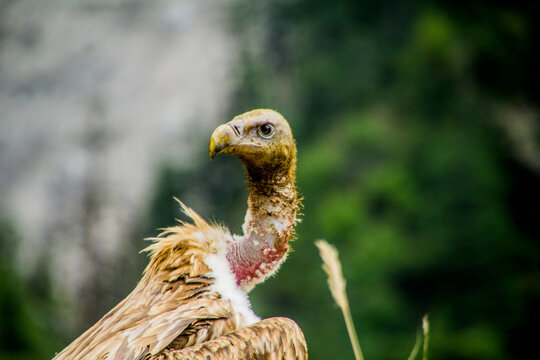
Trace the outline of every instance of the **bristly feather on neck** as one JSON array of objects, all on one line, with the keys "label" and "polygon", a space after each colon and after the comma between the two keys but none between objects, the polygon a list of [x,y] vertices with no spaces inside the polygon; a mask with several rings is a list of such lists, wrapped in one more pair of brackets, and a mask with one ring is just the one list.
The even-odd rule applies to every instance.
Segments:
[{"label": "bristly feather on neck", "polygon": [[289,248],[288,244],[294,237],[294,227],[297,221],[297,212],[300,206],[295,185],[295,151],[293,147],[289,158],[284,161],[280,169],[267,169],[262,175],[260,169],[254,169],[246,165],[248,186],[248,209],[243,226],[244,235],[237,238],[237,242],[229,243],[227,247],[227,258],[236,277],[237,283],[244,291],[248,292],[256,285],[275,273],[286,258]]}]

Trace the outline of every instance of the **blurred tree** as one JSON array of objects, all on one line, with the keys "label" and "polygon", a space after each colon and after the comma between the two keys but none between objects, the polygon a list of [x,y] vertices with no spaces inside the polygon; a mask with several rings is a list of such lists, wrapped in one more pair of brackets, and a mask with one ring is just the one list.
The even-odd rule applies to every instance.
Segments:
[{"label": "blurred tree", "polygon": [[13,256],[18,242],[18,236],[11,222],[2,217],[0,221],[0,359],[50,359],[58,345],[58,330],[53,326],[52,303],[51,298],[46,293],[50,288],[47,284],[47,276],[44,267],[39,268],[41,275],[38,281],[34,282],[28,287],[24,280],[14,272]]},{"label": "blurred tree", "polygon": [[[353,312],[366,359],[404,359],[413,346],[415,330],[425,312],[431,313],[432,335],[431,357],[441,359],[521,359],[538,353],[534,341],[540,295],[539,243],[540,181],[534,149],[538,147],[538,103],[535,41],[538,37],[538,16],[529,3],[453,2],[276,0],[260,2],[238,1],[232,12],[232,23],[243,47],[237,90],[230,115],[261,106],[280,109],[292,122],[299,146],[298,182],[305,199],[305,214],[292,255],[277,276],[253,291],[254,308],[261,316],[286,315],[298,321],[306,335],[312,359],[353,358],[342,321],[331,301],[313,240],[323,237],[336,244],[341,253]],[[245,205],[237,182],[223,177],[240,175],[235,167],[220,161],[188,170],[164,167],[152,206],[154,227],[179,213],[170,198],[175,194],[196,208],[202,201],[202,214],[228,222],[238,228]],[[526,128],[521,132],[501,108],[527,108]],[[525,134],[529,145],[524,148],[516,134]]]},{"label": "blurred tree", "polygon": [[[261,316],[286,315],[298,321],[306,335],[312,360],[353,356],[338,310],[332,305],[313,240],[323,237],[336,244],[342,255],[354,315],[366,359],[404,359],[412,347],[416,328],[423,313],[431,312],[432,334],[431,357],[441,359],[484,359],[529,358],[537,352],[534,340],[540,296],[539,250],[540,179],[533,165],[539,161],[510,134],[511,123],[499,110],[510,105],[531,109],[527,129],[537,129],[538,102],[535,42],[538,37],[538,16],[529,3],[455,2],[277,0],[260,2],[238,1],[232,12],[232,23],[243,47],[236,95],[229,114],[233,115],[259,106],[279,109],[291,120],[299,145],[298,182],[305,199],[304,221],[299,227],[295,251],[277,276],[253,291],[254,308]],[[161,217],[151,221],[158,227],[178,213],[170,197],[175,194],[195,208],[202,202],[202,214],[229,222],[238,228],[245,205],[239,188],[231,188],[225,176],[240,176],[233,165],[201,161],[201,166],[186,170],[164,167],[151,209]],[[528,135],[526,140],[538,147],[538,137]]]}]

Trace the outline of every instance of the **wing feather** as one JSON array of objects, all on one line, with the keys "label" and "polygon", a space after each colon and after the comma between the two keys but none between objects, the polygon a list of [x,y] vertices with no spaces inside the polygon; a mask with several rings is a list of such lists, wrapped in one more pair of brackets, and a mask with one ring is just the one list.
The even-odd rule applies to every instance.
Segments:
[{"label": "wing feather", "polygon": [[216,360],[235,359],[239,360],[258,359],[280,359],[291,360],[295,359],[302,360],[307,359],[307,346],[302,332],[298,325],[292,320],[287,318],[269,318],[247,327],[240,328],[212,340],[207,341],[201,344],[185,348],[180,350],[168,349],[159,354],[148,358],[152,360],[202,360],[211,359]]},{"label": "wing feather", "polygon": [[151,259],[142,279],[137,286],[127,297],[100,320],[54,358],[54,360],[119,359],[138,359],[158,353],[172,344],[187,346],[200,343],[219,336],[238,327],[238,319],[230,303],[221,299],[221,297],[212,287],[215,281],[211,274],[211,270],[204,261],[211,254],[215,254],[231,236],[219,227],[210,225],[193,213],[187,213],[194,218],[195,224],[183,224],[165,231],[166,237],[155,239],[155,243],[148,248],[151,254]]}]

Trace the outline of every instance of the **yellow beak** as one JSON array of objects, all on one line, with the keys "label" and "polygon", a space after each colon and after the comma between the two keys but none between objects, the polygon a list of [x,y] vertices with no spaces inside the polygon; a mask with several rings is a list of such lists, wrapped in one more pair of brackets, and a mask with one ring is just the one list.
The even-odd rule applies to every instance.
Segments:
[{"label": "yellow beak", "polygon": [[209,147],[209,153],[211,161],[216,155],[221,153],[231,144],[231,140],[235,137],[231,127],[225,124],[218,127],[213,133],[210,140]]}]

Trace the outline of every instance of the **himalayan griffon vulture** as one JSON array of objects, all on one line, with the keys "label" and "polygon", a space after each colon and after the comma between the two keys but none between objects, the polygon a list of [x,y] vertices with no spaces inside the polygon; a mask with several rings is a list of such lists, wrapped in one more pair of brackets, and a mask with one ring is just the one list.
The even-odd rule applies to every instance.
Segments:
[{"label": "himalayan griffon vulture", "polygon": [[289,124],[278,112],[260,109],[245,113],[218,127],[211,136],[209,150],[211,158],[219,154],[232,154],[239,158],[246,168],[248,188],[248,208],[243,226],[243,235],[233,235],[225,228],[205,221],[192,210],[182,205],[184,211],[193,221],[166,229],[146,250],[150,255],[150,260],[139,283],[129,295],[95,324],[56,356],[53,360],[139,359],[307,359],[307,350],[305,340],[301,331],[294,321],[284,318],[259,319],[252,310],[247,294],[253,287],[274,273],[287,256],[290,241],[293,236],[299,202],[295,186],[296,148]]}]

